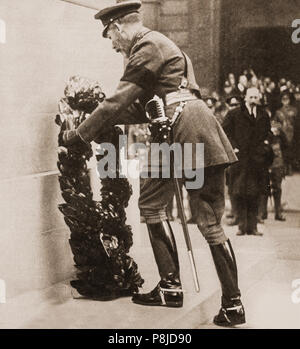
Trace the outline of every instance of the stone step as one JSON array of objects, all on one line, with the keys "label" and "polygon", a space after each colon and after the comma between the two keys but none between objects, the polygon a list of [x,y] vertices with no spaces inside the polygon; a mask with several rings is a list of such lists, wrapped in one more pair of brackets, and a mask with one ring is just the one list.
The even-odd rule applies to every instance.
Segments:
[{"label": "stone step", "polygon": [[[200,293],[195,292],[189,260],[184,243],[180,225],[174,222],[173,227],[176,236],[181,267],[181,275],[183,286],[186,292],[184,296],[184,307],[177,309],[158,307],[147,307],[133,304],[129,297],[106,302],[100,302],[89,300],[78,300],[72,299],[70,286],[68,280],[43,290],[31,292],[10,300],[4,305],[0,324],[0,328],[103,328],[107,329],[124,328],[141,328],[145,329],[174,328],[193,328],[201,324],[209,323],[213,315],[218,311],[220,299],[219,283],[208,246],[196,227],[192,225],[190,230],[194,248],[194,252],[200,283]],[[234,228],[226,228],[235,250],[239,268],[240,286],[243,292],[255,282],[261,273],[265,273],[274,259],[274,248],[267,234],[263,237],[236,237]],[[145,280],[145,284],[142,291],[146,292],[151,290],[157,283],[159,278],[145,225],[141,225],[140,245],[134,245],[131,252],[139,266],[140,271]],[[262,269],[254,275],[254,271]]]}]

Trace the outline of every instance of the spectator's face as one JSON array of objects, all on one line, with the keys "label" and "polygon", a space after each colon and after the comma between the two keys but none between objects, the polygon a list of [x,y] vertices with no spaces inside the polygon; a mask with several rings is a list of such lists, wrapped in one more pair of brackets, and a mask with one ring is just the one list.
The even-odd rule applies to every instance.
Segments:
[{"label": "spectator's face", "polygon": [[297,92],[294,94],[294,98],[295,96],[296,101],[300,101],[300,92]]},{"label": "spectator's face", "polygon": [[253,107],[259,104],[260,98],[260,94],[258,89],[256,88],[249,88],[246,93],[245,100],[247,104],[251,107]]},{"label": "spectator's face", "polygon": [[245,75],[241,75],[239,79],[239,82],[245,87],[247,87],[248,81],[246,76]]},{"label": "spectator's face", "polygon": [[269,84],[268,88],[269,86],[270,91],[273,91],[274,90],[276,86],[274,82],[273,81]]},{"label": "spectator's face", "polygon": [[286,95],[284,95],[281,100],[281,101],[283,105],[284,106],[288,106],[290,103],[290,98]]},{"label": "spectator's face", "polygon": [[230,86],[226,86],[225,85],[224,90],[226,94],[230,94],[232,91],[232,87]]},{"label": "spectator's face", "polygon": [[251,86],[258,86],[258,81],[256,77],[254,75],[251,79]]},{"label": "spectator's face", "polygon": [[235,85],[235,78],[234,74],[230,73],[228,76],[229,83],[233,86]]}]

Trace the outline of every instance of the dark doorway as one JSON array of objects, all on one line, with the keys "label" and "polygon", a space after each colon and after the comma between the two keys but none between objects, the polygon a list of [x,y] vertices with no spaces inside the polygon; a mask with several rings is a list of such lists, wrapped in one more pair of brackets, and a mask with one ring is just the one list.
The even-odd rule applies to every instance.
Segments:
[{"label": "dark doorway", "polygon": [[[268,16],[274,11],[274,7],[276,2],[276,11],[285,11],[284,18],[294,18],[293,11],[300,6],[294,7],[300,0],[290,1],[283,3],[279,6],[277,0],[273,0],[268,2],[262,2],[258,0],[221,0],[220,17],[220,59],[219,63],[220,77],[220,83],[219,87],[223,87],[224,81],[227,77],[228,73],[232,72],[237,76],[241,74],[243,70],[251,66],[258,75],[268,75],[276,79],[281,77],[285,77],[294,81],[300,83],[300,44],[296,44],[292,42],[292,34],[295,29],[291,27],[291,21],[286,20],[284,25],[280,24],[276,25],[279,21],[277,12],[277,19],[273,23]],[[257,11],[261,12],[256,21],[260,24],[255,25]],[[266,24],[264,27],[262,18],[266,18]],[[248,13],[250,19],[246,18]]]},{"label": "dark doorway", "polygon": [[291,39],[292,32],[292,28],[278,27],[267,27],[265,28],[253,28],[247,29],[241,28],[236,43],[236,56],[235,64],[240,64],[240,70],[251,66],[257,74],[260,75],[269,76],[277,80],[282,77],[284,77],[300,83],[300,45],[294,44]]}]

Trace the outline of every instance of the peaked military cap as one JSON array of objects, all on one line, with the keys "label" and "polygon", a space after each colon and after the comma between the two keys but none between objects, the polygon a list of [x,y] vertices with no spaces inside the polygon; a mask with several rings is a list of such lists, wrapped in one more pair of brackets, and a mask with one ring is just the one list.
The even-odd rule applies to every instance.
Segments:
[{"label": "peaked military cap", "polygon": [[116,4],[105,8],[100,11],[95,15],[95,19],[99,19],[101,20],[104,27],[103,33],[103,37],[107,37],[107,31],[109,24],[110,24],[114,21],[129,14],[134,12],[138,12],[138,11],[141,6],[141,1],[125,0],[116,0]]}]

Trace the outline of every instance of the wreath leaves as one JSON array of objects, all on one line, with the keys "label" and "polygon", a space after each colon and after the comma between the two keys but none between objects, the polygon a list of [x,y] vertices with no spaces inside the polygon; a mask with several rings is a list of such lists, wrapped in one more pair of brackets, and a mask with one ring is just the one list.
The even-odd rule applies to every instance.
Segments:
[{"label": "wreath leaves", "polygon": [[[132,193],[132,188],[126,178],[119,178],[119,168],[116,169],[117,177],[100,179],[102,186],[100,191],[101,195],[101,201],[94,201],[87,165],[87,161],[93,156],[91,145],[75,144],[67,148],[59,146],[57,166],[60,172],[59,182],[64,202],[58,206],[71,233],[69,242],[77,269],[77,279],[71,281],[71,286],[75,288],[82,296],[94,299],[105,300],[112,299],[123,296],[129,296],[138,291],[144,282],[139,273],[137,265],[133,259],[127,254],[133,244],[131,227],[126,224],[126,215],[125,211]],[[70,77],[65,90],[65,97],[59,103],[60,112],[55,119],[56,124],[60,126],[60,131],[77,128],[82,121],[103,101],[104,95],[100,88],[99,84],[78,76]],[[105,132],[105,142],[109,141],[118,149],[118,140],[122,130],[116,126]],[[102,158],[97,155],[97,159]]]}]

